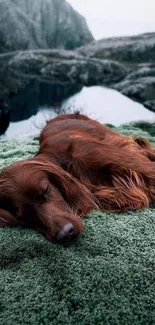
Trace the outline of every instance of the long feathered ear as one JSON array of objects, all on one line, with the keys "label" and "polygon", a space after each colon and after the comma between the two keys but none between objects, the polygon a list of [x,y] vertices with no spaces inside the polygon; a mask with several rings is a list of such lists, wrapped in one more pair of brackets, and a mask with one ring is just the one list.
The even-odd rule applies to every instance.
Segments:
[{"label": "long feathered ear", "polygon": [[57,187],[69,205],[71,207],[76,211],[77,211],[82,215],[86,214],[86,213],[92,209],[97,209],[98,207],[95,201],[95,197],[88,188],[87,188],[77,180],[68,173],[65,171],[60,167],[54,164],[50,164],[46,165],[45,163],[44,167],[46,172],[48,173],[51,183],[53,182]]},{"label": "long feathered ear", "polygon": [[64,198],[70,207],[72,208],[82,216],[92,209],[97,209],[98,207],[95,196],[91,193],[94,192],[90,190],[82,184],[75,178],[67,172],[62,168],[54,163],[44,162],[38,159],[39,160],[35,159],[28,162],[27,163],[29,167],[29,168],[34,165],[36,170],[37,169],[39,170],[37,171],[42,171],[47,174],[51,183],[57,187]]},{"label": "long feathered ear", "polygon": [[12,226],[16,226],[17,225],[17,221],[16,220],[11,213],[5,210],[0,208],[0,227]]}]

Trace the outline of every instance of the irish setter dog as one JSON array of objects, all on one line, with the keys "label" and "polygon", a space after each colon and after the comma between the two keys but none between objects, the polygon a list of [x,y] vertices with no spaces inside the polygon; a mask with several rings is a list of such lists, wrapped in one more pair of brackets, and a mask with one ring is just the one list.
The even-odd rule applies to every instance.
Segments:
[{"label": "irish setter dog", "polygon": [[47,123],[40,136],[40,147],[38,152],[35,157],[15,163],[3,170],[0,176],[0,226],[22,226],[34,229],[44,235],[48,240],[64,244],[71,242],[79,235],[83,228],[81,219],[92,209],[98,209],[108,212],[121,212],[132,210],[141,209],[147,207],[155,201],[155,151],[149,142],[142,138],[136,138],[119,134],[95,121],[83,115],[77,114],[67,114],[58,116]]}]

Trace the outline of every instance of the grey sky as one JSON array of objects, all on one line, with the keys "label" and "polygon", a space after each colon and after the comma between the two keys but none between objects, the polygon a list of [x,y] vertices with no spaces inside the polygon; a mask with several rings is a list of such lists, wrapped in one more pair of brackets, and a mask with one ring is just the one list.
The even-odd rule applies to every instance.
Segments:
[{"label": "grey sky", "polygon": [[145,1],[141,0],[67,0],[73,7],[83,15],[84,15],[93,34],[95,38],[99,38],[112,36],[125,35],[131,35],[140,33],[147,32],[155,31],[155,0],[149,0]]}]

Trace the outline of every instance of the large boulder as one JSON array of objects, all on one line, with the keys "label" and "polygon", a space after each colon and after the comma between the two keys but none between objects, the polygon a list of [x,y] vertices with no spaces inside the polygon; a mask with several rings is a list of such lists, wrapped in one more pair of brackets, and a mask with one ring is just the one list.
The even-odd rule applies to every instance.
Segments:
[{"label": "large boulder", "polygon": [[136,69],[127,75],[127,77],[122,81],[114,85],[111,86],[125,95],[133,99],[134,100],[144,104],[146,107],[154,111],[154,106],[153,102],[155,101],[155,64],[140,64],[142,65],[138,65]]},{"label": "large boulder", "polygon": [[142,103],[149,100],[155,99],[155,77],[148,77],[150,76],[143,78],[145,77],[134,79],[128,79],[128,77],[120,83],[113,85],[114,86],[112,87],[121,92],[125,95],[133,99]]},{"label": "large boulder", "polygon": [[14,50],[21,50],[45,48],[58,48],[73,49],[93,40],[92,35],[87,26],[85,19],[79,14],[64,0],[0,0],[0,52],[2,53]]},{"label": "large boulder", "polygon": [[154,112],[155,112],[155,100],[147,100],[149,101],[145,101],[144,104],[145,107]]},{"label": "large boulder", "polygon": [[11,58],[9,54],[8,67],[9,71],[17,77],[44,80],[54,82],[67,83],[71,83],[83,85],[88,86],[100,84],[109,85],[113,82],[120,81],[126,76],[127,72],[123,65],[117,62],[110,60],[105,60],[93,59],[82,56],[73,51],[59,50],[33,50],[25,51],[12,54]]}]

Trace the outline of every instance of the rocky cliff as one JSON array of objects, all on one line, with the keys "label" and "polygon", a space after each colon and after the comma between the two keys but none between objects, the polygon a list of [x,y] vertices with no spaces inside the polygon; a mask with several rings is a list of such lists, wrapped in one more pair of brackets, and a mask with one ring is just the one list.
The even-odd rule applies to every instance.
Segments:
[{"label": "rocky cliff", "polygon": [[84,18],[73,9],[66,1],[62,0],[0,0],[0,53],[17,50],[57,48],[73,49],[93,40],[93,38]]}]

